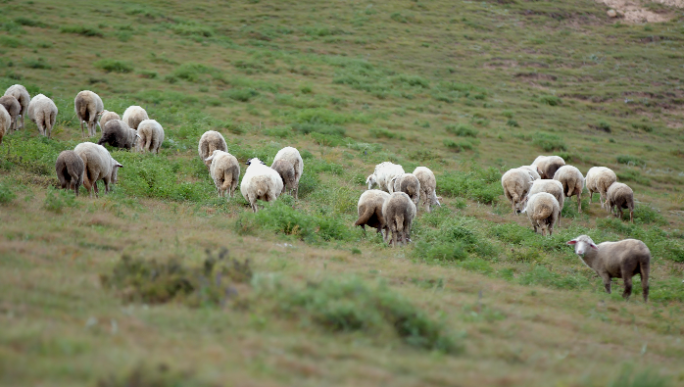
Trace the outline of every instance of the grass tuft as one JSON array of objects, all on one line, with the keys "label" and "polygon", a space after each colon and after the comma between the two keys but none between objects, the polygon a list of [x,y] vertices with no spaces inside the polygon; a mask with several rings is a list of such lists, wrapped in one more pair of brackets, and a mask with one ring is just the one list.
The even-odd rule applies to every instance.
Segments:
[{"label": "grass tuft", "polygon": [[102,59],[94,63],[94,66],[103,70],[107,72],[128,73],[133,72],[133,67],[128,62],[110,59]]}]

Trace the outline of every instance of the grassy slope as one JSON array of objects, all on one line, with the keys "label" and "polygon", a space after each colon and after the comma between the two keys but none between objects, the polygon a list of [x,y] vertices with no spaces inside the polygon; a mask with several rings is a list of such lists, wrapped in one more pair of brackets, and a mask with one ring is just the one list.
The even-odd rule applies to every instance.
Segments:
[{"label": "grassy slope", "polygon": [[[27,131],[6,137],[2,147],[0,226],[0,382],[6,385],[90,385],[108,378],[157,378],[160,386],[174,378],[192,385],[321,385],[607,385],[628,364],[652,383],[661,375],[673,385],[682,382],[682,261],[682,145],[680,66],[683,34],[678,14],[671,23],[630,27],[604,19],[605,9],[591,1],[541,2],[245,2],[235,3],[150,1],[143,5],[125,2],[63,2],[55,1],[4,1],[0,18],[0,87],[19,82],[54,99],[60,110],[54,141],[38,138],[31,122]],[[512,216],[498,184],[501,171],[528,163],[541,153],[559,153],[584,172],[593,165],[608,165],[635,190],[639,202],[635,227],[613,219],[595,203],[579,215],[569,203],[556,236],[546,240],[532,233],[525,218]],[[101,199],[71,198],[51,190],[55,156],[79,143],[80,130],[73,112],[73,97],[82,89],[95,90],[108,108],[121,114],[128,105],[140,104],[165,127],[167,137],[161,157],[113,151],[124,166],[115,193]],[[339,285],[352,276],[382,295],[378,280],[438,321],[465,348],[461,356],[429,352],[402,344],[388,328],[333,334],[304,311],[292,317],[277,307],[283,300],[271,286],[298,289],[307,281]],[[200,266],[206,252],[228,246],[231,257],[252,259],[255,274],[252,287],[241,288],[240,306],[189,308],[178,302],[157,306],[127,304],[100,285],[99,274],[108,273],[123,254],[162,261],[172,257]],[[288,199],[254,217],[241,197],[227,203],[215,197],[212,182],[195,153],[197,138],[207,129],[220,130],[241,162],[255,155],[269,160],[281,146],[292,145],[304,152],[306,164],[300,203]],[[364,180],[378,161],[399,161],[408,172],[421,163],[436,171],[445,208],[417,219],[411,247],[389,250],[375,237],[350,228]],[[598,242],[634,236],[646,241],[654,254],[650,304],[639,303],[640,283],[635,279],[636,298],[625,304],[618,281],[611,296],[604,293],[599,279],[577,261],[563,241],[587,232]],[[454,135],[462,128],[474,130],[475,137]],[[618,163],[618,156],[632,156],[631,164]]]}]

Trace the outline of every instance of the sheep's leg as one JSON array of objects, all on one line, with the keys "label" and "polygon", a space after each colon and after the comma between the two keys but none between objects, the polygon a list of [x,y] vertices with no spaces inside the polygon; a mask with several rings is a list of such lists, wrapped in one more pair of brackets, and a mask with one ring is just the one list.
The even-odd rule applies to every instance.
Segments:
[{"label": "sheep's leg", "polygon": [[392,241],[393,247],[397,247],[398,239],[398,232],[396,227],[392,229]]},{"label": "sheep's leg", "polygon": [[631,274],[632,272],[627,273],[624,267],[622,272],[624,277],[624,284],[625,286],[624,291],[622,295],[625,300],[629,299],[631,295],[633,286],[632,285],[632,279]]},{"label": "sheep's leg", "polygon": [[648,275],[648,264],[641,263],[640,266],[640,276],[642,284],[642,287],[644,302],[647,302],[649,292]]},{"label": "sheep's leg", "polygon": [[25,114],[21,114],[21,127],[23,130],[24,126],[24,118]]},{"label": "sheep's leg", "polygon": [[577,194],[578,209],[578,213],[579,213],[583,212],[581,210],[581,193]]},{"label": "sheep's leg", "polygon": [[[86,137],[85,136],[84,127],[84,122],[83,120],[79,118],[81,131],[82,133],[82,138]],[[89,132],[90,132],[89,128],[88,131]]]},{"label": "sheep's leg", "polygon": [[604,286],[606,290],[606,292],[610,294],[611,292],[611,281],[610,277],[606,274],[601,275],[601,276],[603,280]]},{"label": "sheep's leg", "polygon": [[630,222],[633,224],[634,223],[633,218],[633,209],[630,208]]}]

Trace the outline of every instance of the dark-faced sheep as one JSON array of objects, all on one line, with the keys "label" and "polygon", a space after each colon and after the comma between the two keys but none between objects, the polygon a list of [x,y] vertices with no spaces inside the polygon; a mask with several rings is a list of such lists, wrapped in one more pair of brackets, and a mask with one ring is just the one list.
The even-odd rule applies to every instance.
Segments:
[{"label": "dark-faced sheep", "polygon": [[58,112],[58,108],[51,99],[42,94],[38,94],[30,101],[27,113],[30,119],[36,124],[41,135],[51,138],[51,132],[54,126]]},{"label": "dark-faced sheep", "polygon": [[627,239],[616,242],[604,242],[596,245],[588,235],[582,235],[566,243],[574,246],[575,252],[585,265],[596,272],[602,279],[607,293],[611,293],[611,278],[620,278],[624,279],[624,287],[623,298],[628,299],[632,292],[632,277],[638,273],[641,278],[644,302],[648,301],[649,287],[649,279],[651,255],[650,250],[642,241],[634,239]]},{"label": "dark-faced sheep", "polygon": [[199,141],[198,150],[199,155],[201,159],[209,169],[210,163],[205,160],[216,150],[220,150],[226,152],[228,151],[226,142],[224,138],[220,133],[216,131],[211,130],[205,132],[201,137]]},{"label": "dark-faced sheep", "polygon": [[74,150],[68,150],[66,151],[62,151],[59,155],[56,162],[56,172],[62,189],[73,189],[76,196],[78,196],[79,187],[83,184],[83,178],[85,166],[83,160]]},{"label": "dark-faced sheep", "polygon": [[436,205],[442,207],[439,201],[443,198],[436,196],[436,179],[434,173],[428,168],[419,166],[412,172],[419,179],[421,190],[421,198],[427,212],[431,212],[431,205]]},{"label": "dark-faced sheep", "polygon": [[532,165],[537,167],[539,175],[543,179],[552,179],[558,169],[564,165],[565,165],[565,161],[561,157],[557,156],[538,156],[534,161]]},{"label": "dark-faced sheep", "polygon": [[407,194],[416,205],[418,205],[420,200],[420,196],[421,190],[420,182],[416,176],[412,174],[404,174],[393,178],[390,183],[391,188],[390,193],[397,192],[403,192]]},{"label": "dark-faced sheep", "polygon": [[237,159],[231,154],[216,149],[208,159],[210,163],[210,174],[218,191],[219,197],[225,197],[227,193],[229,198],[232,198],[238,183],[240,174],[240,168]]},{"label": "dark-faced sheep", "polygon": [[633,214],[635,206],[634,201],[634,194],[632,189],[624,183],[614,182],[608,189],[607,194],[606,207],[610,209],[612,213],[614,213],[616,217],[622,218],[622,209],[628,209],[630,214],[630,222],[633,222]]},{"label": "dark-faced sheep", "polygon": [[137,130],[139,124],[143,121],[149,119],[147,112],[143,108],[139,106],[130,106],[124,111],[122,119],[130,128]]},{"label": "dark-faced sheep", "polygon": [[593,194],[597,192],[600,193],[600,199],[601,207],[604,208],[606,203],[606,199],[608,188],[617,181],[617,177],[614,171],[606,167],[591,167],[587,173],[585,179],[585,184],[590,196],[590,204],[593,199]]},{"label": "dark-faced sheep", "polygon": [[15,97],[10,95],[5,95],[7,96],[0,97],[0,103],[6,110],[9,114],[11,119],[11,128],[16,131],[18,123],[17,123],[21,110],[21,106],[19,102]]},{"label": "dark-faced sheep", "polygon": [[76,114],[79,119],[82,132],[82,137],[85,137],[84,132],[84,123],[87,127],[89,137],[93,137],[96,133],[97,121],[98,117],[103,113],[104,107],[102,100],[96,93],[88,90],[83,90],[77,94],[74,101],[74,105]]},{"label": "dark-faced sheep", "polygon": [[540,228],[541,230],[542,236],[553,235],[553,229],[560,218],[560,214],[561,210],[558,202],[553,195],[545,192],[542,192],[529,196],[526,206],[522,213],[526,213],[536,234]]},{"label": "dark-faced sheep", "polygon": [[16,84],[9,87],[3,95],[16,97],[21,107],[20,111],[21,119],[21,125],[16,128],[17,130],[24,127],[24,118],[27,114],[31,98],[27,90],[23,85]]},{"label": "dark-faced sheep", "polygon": [[357,204],[358,218],[354,225],[355,226],[361,226],[365,233],[365,226],[376,228],[378,233],[384,233],[382,237],[386,240],[389,230],[385,221],[382,210],[384,203],[389,199],[390,195],[386,192],[374,189],[365,191],[361,196]]},{"label": "dark-faced sheep", "polygon": [[561,182],[566,198],[569,198],[573,196],[577,196],[578,212],[581,213],[581,194],[584,187],[584,178],[581,172],[575,166],[565,165],[558,169],[553,177],[554,180]]},{"label": "dark-faced sheep", "polygon": [[383,205],[382,211],[383,217],[388,227],[392,234],[392,239],[391,243],[394,248],[400,243],[408,243],[410,240],[410,235],[412,222],[416,215],[416,206],[407,194],[400,192],[393,192]]},{"label": "dark-faced sheep", "polygon": [[294,172],[294,184],[290,191],[295,193],[294,194],[295,199],[298,199],[298,188],[299,182],[303,174],[303,170],[304,166],[303,160],[299,152],[296,148],[290,147],[285,147],[278,151],[274,159],[274,163],[272,166],[279,160],[285,160],[293,166]]},{"label": "dark-faced sheep", "polygon": [[129,150],[136,145],[138,137],[137,131],[127,126],[125,122],[121,120],[109,120],[102,129],[102,136],[98,143],[98,145],[108,144],[113,147],[122,148]]}]

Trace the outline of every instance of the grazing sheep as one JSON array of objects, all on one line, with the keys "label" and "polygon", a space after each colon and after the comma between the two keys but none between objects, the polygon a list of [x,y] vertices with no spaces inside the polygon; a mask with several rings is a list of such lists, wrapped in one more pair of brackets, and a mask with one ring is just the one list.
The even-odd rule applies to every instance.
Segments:
[{"label": "grazing sheep", "polygon": [[228,151],[226,142],[221,133],[211,130],[205,132],[201,137],[199,141],[198,152],[201,159],[207,167],[210,167],[210,163],[205,160],[216,150],[220,150],[226,152]]},{"label": "grazing sheep", "polygon": [[[400,192],[393,192],[384,203],[382,207],[382,215],[386,223],[386,227],[392,232],[392,239],[391,243],[393,247],[397,247],[397,243],[406,243],[410,241],[410,234],[412,222],[416,215],[416,206],[407,194]],[[387,242],[387,233],[384,238]]]},{"label": "grazing sheep", "polygon": [[565,161],[561,157],[557,156],[538,156],[531,165],[537,167],[539,175],[543,179],[552,179],[558,169],[564,165],[565,165]]},{"label": "grazing sheep", "polygon": [[611,185],[617,181],[617,177],[614,171],[606,167],[591,167],[587,173],[585,179],[585,184],[590,196],[590,204],[593,199],[593,193],[600,192],[600,199],[601,207],[604,208],[608,189]]},{"label": "grazing sheep", "polygon": [[122,148],[129,150],[136,145],[139,136],[136,130],[130,128],[123,120],[109,120],[102,129],[102,136],[98,143],[98,145],[108,144],[113,147]]},{"label": "grazing sheep", "polygon": [[133,106],[129,107],[124,111],[122,121],[126,122],[129,127],[137,130],[139,124],[143,121],[149,119],[147,112],[143,108],[139,106]]},{"label": "grazing sheep", "polygon": [[247,161],[248,167],[242,180],[240,187],[242,195],[250,204],[254,212],[257,212],[257,200],[261,200],[269,202],[275,200],[283,189],[283,184],[282,180],[276,171],[270,168],[257,158],[254,158]]},{"label": "grazing sheep", "polygon": [[108,121],[113,120],[118,120],[121,118],[120,117],[117,113],[105,110],[103,110],[101,116],[100,121],[99,119],[98,125],[101,131],[104,126],[105,126]]},{"label": "grazing sheep", "polygon": [[539,172],[538,173],[537,167],[530,165],[527,165],[519,167],[519,169],[523,169],[527,171],[530,175],[530,176],[533,181],[541,179]]},{"label": "grazing sheep", "polygon": [[294,190],[294,195],[295,199],[298,199],[298,185],[300,180],[303,173],[303,169],[304,165],[303,160],[300,154],[296,148],[290,147],[286,147],[280,150],[279,150],[274,159],[272,166],[279,160],[284,160],[288,162],[293,166],[294,170],[294,187],[289,189]]},{"label": "grazing sheep", "polygon": [[607,190],[606,208],[609,209],[617,217],[622,218],[622,209],[629,209],[630,217],[630,222],[633,223],[633,213],[635,208],[633,191],[630,187],[623,183],[614,182]]},{"label": "grazing sheep", "polygon": [[218,150],[215,150],[211,156],[206,161],[210,162],[210,174],[215,184],[218,191],[219,197],[225,197],[226,193],[228,194],[229,198],[232,198],[238,183],[240,174],[240,168],[237,159],[232,155],[226,152]]},{"label": "grazing sheep", "polygon": [[4,106],[0,105],[0,145],[2,144],[2,140],[3,138],[11,128],[11,118]]},{"label": "grazing sheep", "polygon": [[416,205],[418,205],[420,200],[420,196],[421,190],[420,182],[416,176],[412,174],[406,173],[400,176],[392,178],[390,186],[390,194],[396,192],[403,192],[407,194]]},{"label": "grazing sheep", "polygon": [[87,127],[89,137],[93,137],[96,133],[96,127],[98,123],[97,118],[104,112],[104,106],[101,98],[94,92],[87,90],[83,90],[76,95],[74,102],[75,112],[79,119],[82,132],[82,137],[84,137],[84,123]]},{"label": "grazing sheep", "polygon": [[164,130],[160,124],[155,120],[143,120],[138,126],[137,133],[139,137],[138,144],[141,151],[146,151],[158,154],[165,135]]},{"label": "grazing sheep", "polygon": [[27,113],[31,98],[27,90],[23,85],[16,84],[9,87],[4,94],[6,96],[12,96],[16,98],[20,104],[21,107],[20,111],[21,121],[21,125],[14,130],[17,130],[24,127],[24,118]]},{"label": "grazing sheep", "polygon": [[432,171],[426,167],[419,166],[412,172],[418,179],[420,183],[422,200],[427,212],[431,212],[431,205],[437,205],[441,207],[439,200],[443,198],[436,196],[436,178]]},{"label": "grazing sheep", "polygon": [[85,142],[77,145],[73,151],[82,159],[84,164],[83,184],[92,198],[91,187],[94,187],[95,195],[99,198],[99,190],[97,184],[97,180],[103,180],[105,185],[105,194],[111,191],[110,184],[115,184],[118,179],[118,169],[123,167],[120,163],[113,159],[107,149],[100,145],[89,142]]},{"label": "grazing sheep", "polygon": [[4,95],[6,96],[0,97],[0,103],[6,110],[10,116],[11,120],[11,125],[12,129],[16,131],[18,123],[17,123],[21,110],[21,106],[18,100],[14,96],[8,95]]},{"label": "grazing sheep", "polygon": [[384,203],[390,198],[390,194],[380,190],[366,190],[361,196],[358,202],[358,218],[354,225],[355,226],[361,226],[365,233],[365,225],[376,228],[378,233],[384,232],[383,238],[386,240],[389,230],[382,211]]},{"label": "grazing sheep", "polygon": [[554,180],[557,180],[562,183],[564,192],[566,197],[569,198],[576,195],[577,196],[578,212],[581,213],[581,195],[584,185],[584,177],[577,167],[566,165],[558,169],[553,177]]},{"label": "grazing sheep", "polygon": [[536,233],[540,227],[541,229],[542,236],[546,236],[547,230],[549,235],[553,235],[553,228],[558,221],[560,217],[561,208],[558,202],[554,196],[545,192],[541,192],[528,197],[526,208],[521,212],[526,213]]},{"label": "grazing sheep", "polygon": [[564,203],[565,196],[563,186],[559,181],[552,179],[540,179],[534,181],[528,193],[528,197],[532,195],[537,193],[544,192],[551,194],[555,197],[558,202],[561,209],[562,210]]},{"label": "grazing sheep", "polygon": [[83,178],[85,167],[84,161],[81,158],[75,151],[71,150],[61,151],[56,162],[56,172],[62,189],[73,189],[76,196],[78,196],[79,187],[83,184]]},{"label": "grazing sheep", "polygon": [[632,292],[632,277],[638,273],[641,278],[644,302],[648,301],[649,287],[649,279],[651,255],[649,248],[640,240],[628,239],[616,242],[605,242],[595,245],[592,239],[586,235],[582,235],[566,243],[574,246],[575,252],[586,265],[597,273],[602,279],[607,293],[611,293],[611,278],[623,278],[625,287],[622,298],[628,299]]},{"label": "grazing sheep", "polygon": [[391,182],[392,178],[400,176],[405,173],[402,166],[388,162],[379,163],[375,168],[374,173],[368,176],[366,182],[368,186],[368,190],[372,188],[374,184],[377,184],[380,189],[387,192],[391,192]]},{"label": "grazing sheep", "polygon": [[36,124],[41,135],[47,136],[49,139],[51,136],[51,131],[54,126],[58,112],[58,109],[51,99],[42,94],[38,94],[31,99],[27,112],[29,118]]},{"label": "grazing sheep", "polygon": [[504,192],[507,198],[512,204],[513,213],[520,213],[524,207],[525,203],[524,202],[527,195],[532,184],[532,179],[526,169],[515,168],[508,171],[503,175],[501,181]]},{"label": "grazing sheep", "polygon": [[273,169],[278,173],[282,180],[284,185],[283,192],[287,189],[291,192],[296,186],[295,174],[295,170],[292,164],[288,160],[281,159],[274,162],[271,167]]}]

